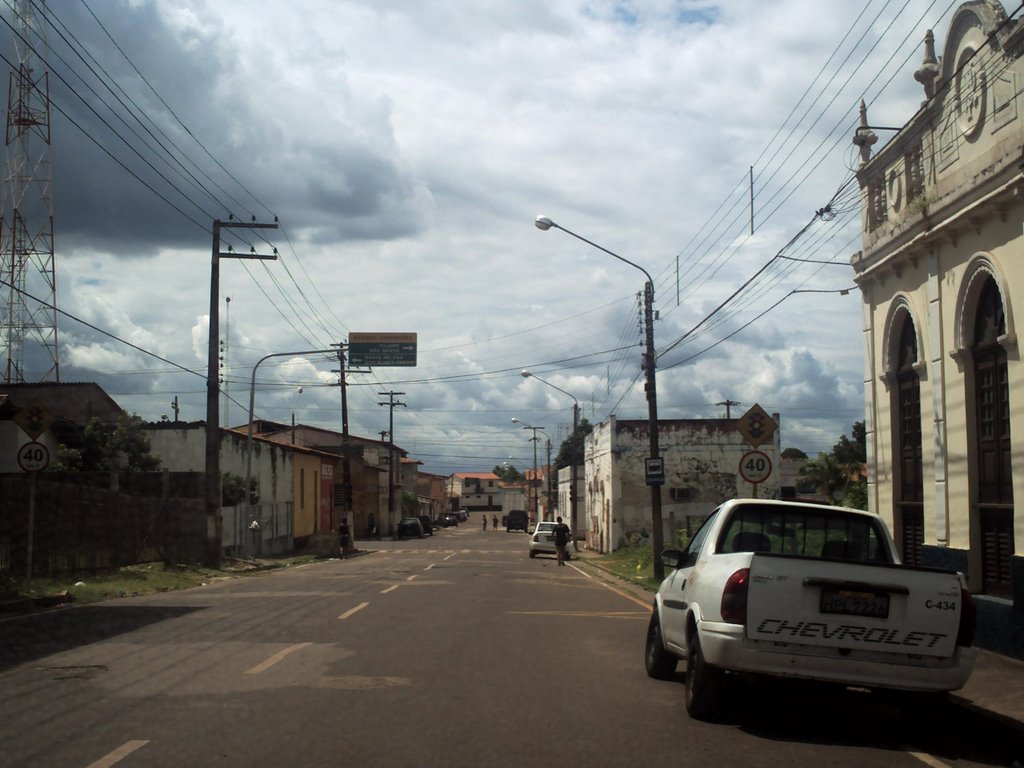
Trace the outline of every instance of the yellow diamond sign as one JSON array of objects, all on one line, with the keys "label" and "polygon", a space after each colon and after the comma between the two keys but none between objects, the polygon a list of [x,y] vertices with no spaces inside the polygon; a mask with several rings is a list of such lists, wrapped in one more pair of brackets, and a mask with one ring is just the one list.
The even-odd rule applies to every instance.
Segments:
[{"label": "yellow diamond sign", "polygon": [[15,421],[25,434],[34,441],[48,429],[54,421],[54,417],[46,408],[36,401],[33,401],[15,415]]},{"label": "yellow diamond sign", "polygon": [[754,448],[771,441],[779,426],[764,409],[755,403],[738,421],[737,429],[749,445]]}]

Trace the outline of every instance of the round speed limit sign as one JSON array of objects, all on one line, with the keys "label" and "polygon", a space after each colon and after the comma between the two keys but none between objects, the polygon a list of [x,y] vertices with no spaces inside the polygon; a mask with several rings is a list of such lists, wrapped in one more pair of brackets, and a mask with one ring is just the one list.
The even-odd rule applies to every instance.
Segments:
[{"label": "round speed limit sign", "polygon": [[50,460],[50,456],[48,448],[44,444],[34,441],[22,445],[18,450],[17,460],[20,468],[26,472],[37,472],[41,471],[47,467]]},{"label": "round speed limit sign", "polygon": [[754,484],[762,483],[771,475],[772,469],[772,463],[770,457],[761,451],[749,451],[743,455],[740,461],[739,470],[740,474],[745,481]]}]

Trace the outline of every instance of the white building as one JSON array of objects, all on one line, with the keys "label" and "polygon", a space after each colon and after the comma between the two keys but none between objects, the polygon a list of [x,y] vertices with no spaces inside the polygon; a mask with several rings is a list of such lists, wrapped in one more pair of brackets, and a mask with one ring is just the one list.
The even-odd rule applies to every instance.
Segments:
[{"label": "white building", "polygon": [[[707,420],[659,420],[659,452],[664,462],[665,482],[662,488],[662,524],[665,547],[674,546],[680,529],[690,529],[722,501],[735,497],[777,498],[779,494],[778,474],[779,434],[776,429],[770,442],[753,451],[739,430],[740,419],[711,419]],[[585,509],[588,546],[601,552],[609,552],[629,543],[634,534],[645,538],[651,534],[651,488],[646,485],[646,460],[650,455],[649,421],[621,421],[613,416],[606,422],[596,426],[585,442]],[[760,479],[756,484],[743,478],[740,467],[744,463],[751,465],[745,474]]]}]

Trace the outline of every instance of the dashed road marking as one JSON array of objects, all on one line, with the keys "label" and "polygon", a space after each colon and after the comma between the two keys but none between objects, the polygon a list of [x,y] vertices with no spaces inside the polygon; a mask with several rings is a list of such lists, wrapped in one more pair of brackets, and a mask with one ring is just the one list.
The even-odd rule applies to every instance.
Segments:
[{"label": "dashed road marking", "polygon": [[406,581],[409,582],[413,581],[416,577],[416,575],[415,574],[407,577]]},{"label": "dashed road marking", "polygon": [[933,768],[949,768],[949,764],[939,760],[925,753],[908,751],[908,754]]},{"label": "dashed road marking", "polygon": [[340,615],[338,618],[339,620],[343,620],[347,619],[370,604],[367,602],[363,602]]},{"label": "dashed road marking", "polygon": [[381,594],[387,594],[397,589],[400,585],[401,584],[395,584],[383,590],[382,590]]},{"label": "dashed road marking", "polygon": [[109,768],[122,760],[133,752],[148,744],[150,740],[131,740],[121,746],[98,760],[90,764],[86,768]]},{"label": "dashed road marking", "polygon": [[279,662],[290,654],[312,644],[309,641],[291,646],[280,651],[256,666],[246,671],[245,674],[258,674],[263,672]]}]

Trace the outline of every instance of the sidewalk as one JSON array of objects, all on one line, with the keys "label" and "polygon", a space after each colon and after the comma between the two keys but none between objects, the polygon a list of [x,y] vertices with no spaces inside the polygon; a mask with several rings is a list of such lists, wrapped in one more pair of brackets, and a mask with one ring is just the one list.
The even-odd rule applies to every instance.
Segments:
[{"label": "sidewalk", "polygon": [[[951,694],[951,702],[995,718],[1016,728],[1024,734],[1024,661],[978,648],[978,657],[971,677],[963,688]],[[607,571],[596,561],[599,556],[592,552],[580,550],[575,558],[577,562],[585,563],[602,579],[648,603],[653,602],[653,592],[645,587],[627,581]]]},{"label": "sidewalk", "polygon": [[991,715],[1013,725],[1024,733],[1024,662],[999,654],[979,649],[977,661],[971,677],[962,689],[953,693],[951,701]]}]

